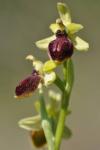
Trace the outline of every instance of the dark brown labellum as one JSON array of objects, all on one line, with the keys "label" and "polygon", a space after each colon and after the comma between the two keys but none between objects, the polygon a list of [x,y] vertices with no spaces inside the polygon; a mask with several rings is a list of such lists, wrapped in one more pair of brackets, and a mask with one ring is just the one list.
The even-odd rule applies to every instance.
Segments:
[{"label": "dark brown labellum", "polygon": [[73,45],[71,41],[68,37],[66,32],[64,31],[62,31],[58,30],[56,34],[56,39],[50,42],[49,46],[48,47],[48,54],[51,59],[58,61],[60,61],[60,62],[66,59],[67,58],[71,57],[73,53]]},{"label": "dark brown labellum", "polygon": [[38,131],[32,131],[31,134],[32,141],[34,146],[38,148],[41,148],[42,147],[47,143],[46,140],[43,129],[42,129]]},{"label": "dark brown labellum", "polygon": [[17,86],[15,91],[16,95],[16,96],[21,97],[26,97],[33,93],[37,88],[40,82],[41,78],[39,74],[34,70],[31,75],[30,75],[24,79],[25,80],[20,81],[19,85]]}]

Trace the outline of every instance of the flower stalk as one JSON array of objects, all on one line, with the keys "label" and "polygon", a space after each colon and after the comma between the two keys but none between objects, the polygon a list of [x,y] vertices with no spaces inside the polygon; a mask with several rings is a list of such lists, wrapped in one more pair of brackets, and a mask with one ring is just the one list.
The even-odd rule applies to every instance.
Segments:
[{"label": "flower stalk", "polygon": [[[55,150],[59,150],[60,148],[62,138],[64,130],[65,123],[66,117],[66,112],[68,105],[69,104],[64,102],[67,100],[67,101],[69,100],[65,98],[68,98],[65,96],[62,102],[61,108],[59,116],[59,119],[56,132],[55,139]],[[64,95],[65,95],[65,94],[64,93]],[[66,104],[66,105],[65,106],[65,104]]]},{"label": "flower stalk", "polygon": [[54,138],[51,125],[50,120],[48,116],[45,103],[43,93],[43,91],[42,86],[39,91],[40,99],[40,109],[42,121],[42,125],[44,132],[48,145],[48,150],[54,150]]},{"label": "flower stalk", "polygon": [[[87,51],[90,45],[75,34],[82,29],[84,28],[81,24],[73,23],[72,20],[68,6],[64,3],[60,2],[56,4],[58,5],[57,6],[59,17],[56,21],[56,22],[51,24],[49,28],[50,28],[53,33],[53,35],[47,38],[40,40],[36,42],[36,46],[40,49],[46,51],[49,59],[45,62],[43,62],[37,59],[32,55],[28,55],[25,59],[31,61],[34,68],[32,73],[28,76],[22,80],[20,81],[15,90],[15,97],[20,99],[26,98],[30,96],[37,90],[38,90],[39,100],[36,101],[38,105],[35,105],[35,108],[38,114],[37,116],[33,116],[28,118],[25,118],[20,121],[19,122],[19,126],[27,130],[31,133],[31,137],[33,144],[36,148],[44,148],[46,143],[47,145],[48,150],[60,150],[61,143],[64,138],[68,139],[71,135],[71,130],[67,127],[66,122],[66,118],[70,113],[70,111],[68,110],[71,92],[72,90],[74,79],[74,71],[72,59],[72,55],[74,54],[76,50],[79,51]],[[48,95],[45,100],[44,97],[44,93],[43,89],[49,87],[47,86],[54,84],[58,87],[61,92],[58,93],[53,91],[49,90]],[[62,65],[64,66],[60,68],[62,73],[63,73],[63,77],[60,78],[58,73],[56,72],[56,68],[61,66]]]},{"label": "flower stalk", "polygon": [[[69,100],[73,83],[73,79],[72,77],[70,82],[69,77],[75,76],[72,74],[70,74],[74,72],[73,69],[73,67],[71,66],[69,62],[73,63],[70,61],[72,60],[67,60],[67,61],[63,63],[64,79],[64,86],[65,84],[64,88],[62,101],[61,105],[61,109],[60,111],[58,123],[55,136],[55,150],[59,150],[60,148],[60,146],[64,130],[65,123],[67,115],[66,117],[66,113],[68,109],[69,104]],[[70,88],[66,88],[66,86],[67,84],[67,87],[71,87]]]},{"label": "flower stalk", "polygon": [[43,91],[42,86],[39,90],[40,103],[40,107],[41,119],[44,120],[48,120],[48,116],[45,103],[43,93]]}]

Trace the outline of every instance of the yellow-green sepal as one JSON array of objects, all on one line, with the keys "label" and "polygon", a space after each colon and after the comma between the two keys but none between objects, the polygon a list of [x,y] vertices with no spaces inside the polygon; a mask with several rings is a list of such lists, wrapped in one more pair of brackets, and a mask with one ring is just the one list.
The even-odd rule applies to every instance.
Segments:
[{"label": "yellow-green sepal", "polygon": [[58,12],[62,21],[65,27],[66,26],[67,28],[67,25],[71,23],[71,20],[70,11],[68,7],[65,3],[58,2],[57,5]]},{"label": "yellow-green sepal", "polygon": [[77,36],[76,35],[73,39],[74,48],[79,51],[88,51],[89,48],[89,44],[85,41],[79,37]]},{"label": "yellow-green sepal", "polygon": [[45,62],[43,68],[43,72],[49,72],[53,70],[57,67],[58,64],[54,61],[53,60],[49,60]]},{"label": "yellow-green sepal", "polygon": [[71,23],[69,25],[68,23],[67,29],[69,34],[73,34],[76,33],[82,29],[83,29],[83,26],[81,24]]},{"label": "yellow-green sepal", "polygon": [[19,127],[20,127],[26,130],[33,131],[39,130],[41,127],[41,118],[38,114],[38,116],[30,117],[22,119],[18,122]]},{"label": "yellow-green sepal", "polygon": [[49,43],[53,40],[55,39],[55,35],[54,35],[52,36],[51,36],[47,38],[40,40],[35,43],[38,48],[42,50],[47,50],[48,48]]}]

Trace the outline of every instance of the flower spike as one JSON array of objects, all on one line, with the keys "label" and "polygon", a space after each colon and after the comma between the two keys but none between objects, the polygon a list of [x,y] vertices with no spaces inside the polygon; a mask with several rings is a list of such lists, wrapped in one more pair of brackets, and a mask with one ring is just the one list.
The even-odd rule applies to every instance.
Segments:
[{"label": "flower spike", "polygon": [[[57,8],[59,16],[54,23],[52,23],[49,27],[50,29],[53,33],[53,35],[38,41],[35,43],[38,48],[42,50],[46,50],[49,59],[41,61],[42,60],[37,59],[32,55],[28,55],[25,59],[31,62],[34,69],[31,74],[22,80],[20,81],[15,90],[16,98],[21,98],[28,97],[31,95],[38,89],[38,99],[34,101],[35,103],[35,109],[38,114],[35,116],[30,117],[22,119],[18,122],[19,126],[20,127],[26,130],[30,133],[30,137],[33,144],[36,148],[45,148],[44,145],[49,150],[60,150],[61,143],[63,139],[68,139],[71,137],[72,133],[68,126],[66,124],[66,117],[72,112],[69,110],[70,98],[74,81],[74,69],[73,65],[72,56],[75,51],[75,50],[82,51],[87,51],[89,48],[89,44],[76,35],[76,33],[82,29],[83,29],[83,25],[82,25],[78,23],[73,23],[72,20],[68,6],[64,3],[60,2],[57,3]],[[54,93],[54,88],[50,87],[49,88],[47,87],[51,85],[53,84],[58,88]]]}]

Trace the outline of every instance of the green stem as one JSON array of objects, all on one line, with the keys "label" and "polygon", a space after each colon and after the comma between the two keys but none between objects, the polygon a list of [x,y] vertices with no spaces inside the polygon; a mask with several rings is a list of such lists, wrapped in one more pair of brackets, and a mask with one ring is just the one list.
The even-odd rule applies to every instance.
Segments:
[{"label": "green stem", "polygon": [[39,92],[40,100],[40,109],[42,120],[48,119],[48,116],[46,108],[44,99],[42,87]]},{"label": "green stem", "polygon": [[56,130],[55,141],[55,150],[59,150],[60,148],[62,138],[65,124],[66,117],[66,113],[69,103],[69,97],[70,95],[65,93],[67,92],[65,91],[64,90],[64,94],[62,102],[61,107],[59,118],[58,125]]},{"label": "green stem", "polygon": [[42,125],[45,135],[48,145],[48,150],[54,150],[54,139],[53,141],[54,138],[51,125],[47,112],[45,103],[43,93],[42,87],[39,91],[40,99],[40,109],[42,121]]},{"label": "green stem", "polygon": [[49,121],[47,120],[43,120],[42,123],[42,125],[45,135],[48,145],[48,150],[54,150],[54,138],[51,126]]},{"label": "green stem", "polygon": [[64,64],[64,71],[65,85],[65,90],[69,93],[71,93],[74,81],[74,68],[73,63],[71,59],[68,59]]},{"label": "green stem", "polygon": [[71,92],[72,86],[73,86],[73,82],[74,78],[73,79],[74,75],[73,66],[71,59],[67,60],[66,63],[65,61],[63,66],[64,80],[64,84],[63,97],[61,105],[61,109],[60,111],[58,123],[55,136],[55,150],[59,150],[60,148],[62,138],[65,124],[66,117],[66,113],[69,105],[69,100]]},{"label": "green stem", "polygon": [[64,80],[64,81],[66,85],[67,77],[67,69],[66,71],[67,62],[65,60],[63,64],[63,68]]}]

